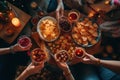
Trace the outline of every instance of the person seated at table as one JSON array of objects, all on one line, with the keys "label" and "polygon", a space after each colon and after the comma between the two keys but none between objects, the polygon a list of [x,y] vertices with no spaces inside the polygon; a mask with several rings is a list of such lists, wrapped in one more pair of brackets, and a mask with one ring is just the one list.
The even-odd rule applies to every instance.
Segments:
[{"label": "person seated at table", "polygon": [[[26,80],[28,76],[29,77],[31,75],[35,74],[40,72],[40,69],[41,71],[44,66],[44,62],[41,63],[37,65],[34,65],[34,63],[30,63],[26,69],[15,79],[18,80]],[[63,75],[64,75],[66,80],[74,80],[74,79],[73,75],[72,75],[68,65],[66,64],[68,63],[62,63],[56,60],[56,64],[57,64],[59,68],[63,70]]]},{"label": "person seated at table", "polygon": [[0,55],[8,54],[9,53],[13,53],[17,52],[26,51],[30,49],[32,45],[32,42],[28,47],[24,48],[19,45],[20,44],[16,44],[12,46],[5,48],[0,48]]}]

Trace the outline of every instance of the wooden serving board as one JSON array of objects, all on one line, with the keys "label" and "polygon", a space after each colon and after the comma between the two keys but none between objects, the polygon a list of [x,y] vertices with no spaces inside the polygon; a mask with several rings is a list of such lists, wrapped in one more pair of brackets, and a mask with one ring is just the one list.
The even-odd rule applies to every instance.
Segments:
[{"label": "wooden serving board", "polygon": [[[0,38],[4,40],[8,43],[9,43],[9,44],[13,42],[22,30],[30,19],[31,17],[31,16],[21,10],[8,2],[8,5],[13,9],[15,13],[15,17],[19,18],[20,22],[21,22],[21,26],[18,28],[13,27],[10,23],[9,23],[3,27],[1,31],[0,32]],[[14,34],[10,36],[7,36],[5,33],[7,28],[12,28],[14,32]]]}]

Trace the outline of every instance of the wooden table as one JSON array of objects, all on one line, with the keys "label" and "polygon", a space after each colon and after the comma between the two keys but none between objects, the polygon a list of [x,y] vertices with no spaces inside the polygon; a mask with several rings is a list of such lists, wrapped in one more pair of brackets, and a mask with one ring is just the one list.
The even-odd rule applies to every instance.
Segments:
[{"label": "wooden table", "polygon": [[[14,27],[10,25],[12,24],[8,24],[5,26],[4,27],[0,32],[0,38],[1,38],[6,41],[6,42],[10,44],[11,43],[13,42],[22,30],[30,19],[31,17],[31,16],[21,10],[8,2],[8,4],[12,9],[15,13],[15,17],[19,18],[20,22],[21,22],[21,26],[18,28],[14,28]],[[7,36],[5,33],[7,28],[10,28],[8,27],[13,27],[12,29],[14,30],[14,34],[11,36]]]}]

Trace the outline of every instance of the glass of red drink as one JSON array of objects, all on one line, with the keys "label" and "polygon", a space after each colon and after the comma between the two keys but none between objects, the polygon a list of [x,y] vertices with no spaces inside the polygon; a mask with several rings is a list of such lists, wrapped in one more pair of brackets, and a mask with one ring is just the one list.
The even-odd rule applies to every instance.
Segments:
[{"label": "glass of red drink", "polygon": [[69,56],[66,50],[60,50],[59,52],[55,54],[55,59],[59,61],[60,62],[67,62],[69,60]]},{"label": "glass of red drink", "polygon": [[24,35],[22,36],[18,39],[18,43],[21,47],[26,48],[31,44],[31,40],[28,36]]},{"label": "glass of red drink", "polygon": [[84,57],[84,50],[81,48],[77,48],[79,47],[76,48],[74,53],[76,57],[80,58]]},{"label": "glass of red drink", "polygon": [[36,48],[32,50],[31,53],[32,62],[35,64],[40,64],[42,62],[46,62],[47,60],[47,55],[44,51],[39,48]]},{"label": "glass of red drink", "polygon": [[75,22],[79,20],[80,13],[78,12],[80,11],[75,10],[71,10],[68,14],[68,18],[70,22]]}]

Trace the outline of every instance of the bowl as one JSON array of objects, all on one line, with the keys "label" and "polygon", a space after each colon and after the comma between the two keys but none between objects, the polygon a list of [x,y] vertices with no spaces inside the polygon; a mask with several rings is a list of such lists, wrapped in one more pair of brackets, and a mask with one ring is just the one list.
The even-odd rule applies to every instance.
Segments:
[{"label": "bowl", "polygon": [[72,26],[69,21],[67,17],[63,16],[59,18],[59,25],[62,31],[66,32],[70,32],[72,27]]},{"label": "bowl", "polygon": [[55,59],[60,62],[67,62],[69,60],[69,56],[67,51],[65,50],[62,50],[58,51],[55,55]]},{"label": "bowl", "polygon": [[88,18],[86,17],[82,19],[75,23],[77,24],[73,25],[73,27],[71,33],[72,38],[74,42],[78,45],[82,47],[90,47],[94,45],[100,40],[101,36],[101,31],[98,24],[95,22],[94,22]]},{"label": "bowl", "polygon": [[59,36],[60,35],[60,31],[58,23],[56,19],[50,16],[46,16],[42,18],[41,18],[38,23],[37,26],[37,31],[41,39],[47,42],[52,42],[56,40]]}]

